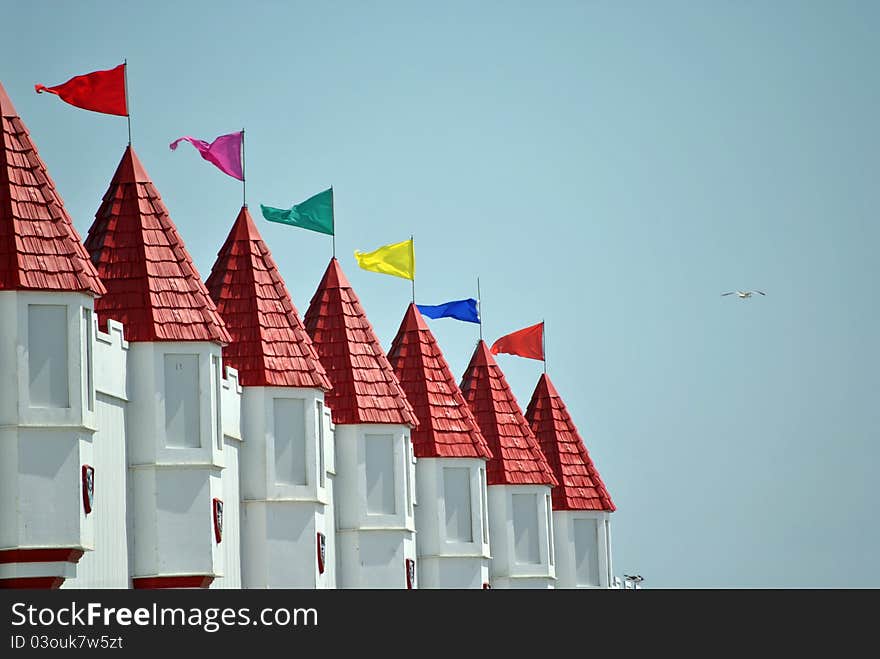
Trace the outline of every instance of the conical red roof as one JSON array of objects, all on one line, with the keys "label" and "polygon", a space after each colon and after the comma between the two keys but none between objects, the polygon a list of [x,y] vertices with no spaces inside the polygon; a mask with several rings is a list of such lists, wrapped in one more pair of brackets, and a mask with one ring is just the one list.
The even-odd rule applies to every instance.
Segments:
[{"label": "conical red roof", "polygon": [[461,381],[461,391],[477,422],[493,456],[487,463],[487,485],[547,484],[553,486],[557,483],[519,406],[500,368],[495,361],[484,341],[480,340]]},{"label": "conical red roof", "polygon": [[540,447],[560,485],[552,490],[552,509],[557,510],[580,510],[615,511],[615,506],[560,396],[546,373],[540,377],[527,409],[525,416],[539,442]]},{"label": "conical red roof", "polygon": [[127,341],[209,341],[225,344],[231,339],[158,193],[130,144],[124,153],[84,243],[108,292],[95,305],[102,328],[110,318],[123,323]]},{"label": "conical red roof", "polygon": [[82,291],[102,296],[106,291],[95,270],[58,192],[24,124],[18,115],[5,90],[0,83],[0,290]]},{"label": "conical red roof", "polygon": [[417,425],[416,417],[378,341],[357,297],[342,270],[337,259],[332,258],[305,314],[304,323],[332,384],[332,389],[324,397],[331,409],[334,424],[361,424],[368,423]]},{"label": "conical red roof", "polygon": [[240,211],[206,282],[206,286],[232,338],[231,343],[223,348],[224,363],[238,370],[240,384],[244,386],[281,386],[330,389],[330,382],[294,305],[268,248],[262,239],[246,205]]},{"label": "conical red roof", "polygon": [[488,458],[492,455],[443,355],[433,335],[415,304],[410,304],[387,356],[419,421],[418,427],[411,432],[415,457],[469,457]]}]

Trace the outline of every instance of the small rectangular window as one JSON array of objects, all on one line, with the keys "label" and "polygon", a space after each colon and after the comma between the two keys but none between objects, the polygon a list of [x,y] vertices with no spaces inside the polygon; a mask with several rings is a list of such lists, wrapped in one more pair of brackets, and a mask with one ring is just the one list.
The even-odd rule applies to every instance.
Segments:
[{"label": "small rectangular window", "polygon": [[165,416],[166,446],[176,448],[201,448],[199,381],[199,356],[195,354],[165,354],[164,359]]},{"label": "small rectangular window", "polygon": [[596,519],[577,519],[573,521],[574,529],[575,569],[577,585],[590,586],[599,586],[599,578],[597,534]]},{"label": "small rectangular window", "polygon": [[551,497],[550,495],[546,495],[545,499],[547,522],[547,532],[549,552],[549,565],[554,565],[555,554],[553,527]]},{"label": "small rectangular window", "polygon": [[389,434],[377,435],[368,434],[365,438],[366,496],[367,514],[395,514],[397,510],[395,499],[393,436]]},{"label": "small rectangular window", "polygon": [[69,408],[68,363],[68,336],[67,307],[62,305],[28,305],[28,347],[29,391],[30,405],[34,407],[55,408]]},{"label": "small rectangular window", "polygon": [[537,498],[537,494],[512,494],[514,545],[515,559],[517,563],[528,564],[540,564],[540,554],[539,550]]},{"label": "small rectangular window", "polygon": [[275,466],[276,482],[285,484],[300,485],[307,485],[305,422],[304,400],[276,398],[273,402]]},{"label": "small rectangular window", "polygon": [[473,542],[471,501],[470,472],[469,468],[459,468],[443,467],[443,476],[446,531],[446,541]]},{"label": "small rectangular window", "polygon": [[212,424],[214,431],[216,446],[218,450],[223,450],[223,439],[221,400],[221,385],[220,358],[215,355],[211,355],[211,392],[212,399],[211,403]]}]

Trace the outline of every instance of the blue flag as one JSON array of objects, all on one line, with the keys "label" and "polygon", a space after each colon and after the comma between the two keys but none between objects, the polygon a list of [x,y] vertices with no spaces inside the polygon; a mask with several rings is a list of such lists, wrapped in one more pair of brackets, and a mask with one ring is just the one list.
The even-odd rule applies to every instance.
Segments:
[{"label": "blue flag", "polygon": [[469,298],[465,300],[452,301],[437,305],[416,305],[420,312],[429,318],[436,319],[448,317],[468,322],[480,323],[476,299]]}]

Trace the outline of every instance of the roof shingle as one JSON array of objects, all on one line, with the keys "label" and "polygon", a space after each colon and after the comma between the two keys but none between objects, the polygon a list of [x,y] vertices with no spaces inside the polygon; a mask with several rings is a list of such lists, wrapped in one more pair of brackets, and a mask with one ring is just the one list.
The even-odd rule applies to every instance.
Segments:
[{"label": "roof shingle", "polygon": [[539,442],[540,447],[559,483],[552,491],[552,509],[557,510],[592,510],[613,512],[616,508],[560,396],[546,373],[540,378],[527,408],[525,416]]},{"label": "roof shingle", "polygon": [[247,208],[243,205],[205,284],[233,340],[223,348],[224,363],[238,370],[240,384],[244,386],[287,386],[330,390],[330,382],[280,275],[278,269]]},{"label": "roof shingle", "polygon": [[480,339],[461,382],[461,391],[477,422],[493,456],[487,463],[487,485],[512,485],[527,484],[556,486],[557,482],[544,457],[501,370],[484,341]]},{"label": "roof shingle", "polygon": [[332,258],[304,316],[304,324],[332,384],[332,389],[325,396],[326,404],[331,407],[333,421],[337,424],[402,424],[415,427],[418,423],[411,407],[380,345],[355,293],[343,272],[336,258]]},{"label": "roof shingle", "polygon": [[388,358],[419,421],[418,427],[411,432],[415,457],[467,457],[488,458],[492,455],[469,408],[433,335],[415,304],[410,304],[392,344]]}]

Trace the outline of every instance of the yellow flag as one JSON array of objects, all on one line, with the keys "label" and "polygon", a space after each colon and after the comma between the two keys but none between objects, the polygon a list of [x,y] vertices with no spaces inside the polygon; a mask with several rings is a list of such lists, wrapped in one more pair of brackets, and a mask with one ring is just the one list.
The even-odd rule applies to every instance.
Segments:
[{"label": "yellow flag", "polygon": [[360,267],[366,270],[414,280],[415,266],[413,239],[401,242],[383,246],[371,252],[361,252],[356,250],[354,254]]}]

